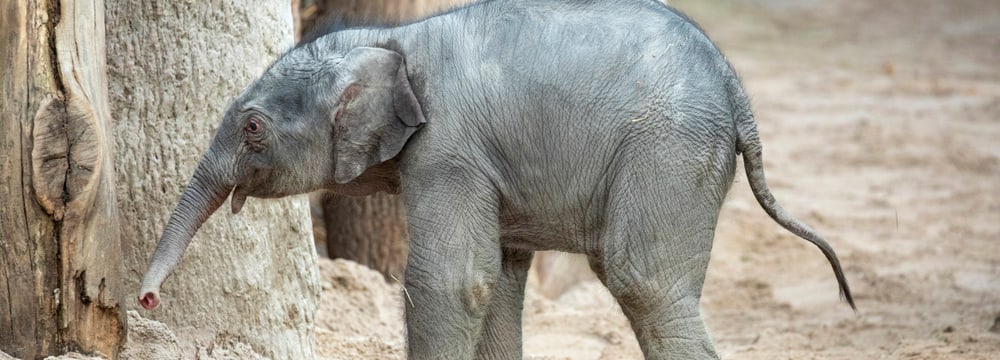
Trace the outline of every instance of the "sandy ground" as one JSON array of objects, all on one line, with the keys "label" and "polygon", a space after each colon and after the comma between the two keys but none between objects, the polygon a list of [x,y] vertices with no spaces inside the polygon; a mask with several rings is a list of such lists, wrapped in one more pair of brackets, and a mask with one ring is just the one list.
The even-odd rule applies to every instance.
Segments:
[{"label": "sandy ground", "polygon": [[[822,232],[838,251],[857,299],[858,313],[839,300],[834,277],[820,251],[774,224],[755,203],[743,176],[738,176],[722,213],[703,297],[703,316],[724,359],[1000,359],[1000,250],[1000,2],[959,0],[819,1],[808,0],[720,1],[670,1],[700,21],[740,71],[753,101],[765,150],[766,170],[772,190],[788,210]],[[558,255],[544,277],[529,280],[524,323],[526,357],[533,359],[619,359],[642,358],[633,334],[613,299],[575,258]],[[319,356],[332,359],[403,358],[402,298],[398,285],[383,282],[378,275],[352,263],[321,261],[325,292],[317,329]]]}]

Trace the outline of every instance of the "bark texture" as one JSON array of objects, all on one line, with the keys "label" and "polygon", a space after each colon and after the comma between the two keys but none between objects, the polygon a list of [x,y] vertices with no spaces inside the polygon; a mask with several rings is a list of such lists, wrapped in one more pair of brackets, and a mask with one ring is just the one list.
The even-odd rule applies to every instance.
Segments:
[{"label": "bark texture", "polygon": [[467,0],[298,0],[301,7],[301,24],[302,34],[307,34],[312,29],[340,21],[349,25],[366,24],[397,24],[421,18],[471,1]]},{"label": "bark texture", "polygon": [[[380,272],[387,278],[401,279],[406,265],[408,250],[408,236],[405,210],[401,196],[382,193],[364,197],[353,197],[325,193],[313,197],[313,221],[317,236],[316,241],[321,249],[325,244],[326,254],[331,258],[341,258],[351,260],[367,266]],[[360,1],[338,0],[301,1],[299,34],[306,40],[313,38],[333,24],[352,26],[368,24],[394,24],[420,18],[465,2],[460,0],[378,0]]]},{"label": "bark texture", "polygon": [[0,76],[0,131],[5,156],[0,161],[0,239],[0,350],[17,357],[33,359],[70,350],[116,356],[125,337],[123,312],[120,304],[122,272],[111,136],[111,122],[107,98],[104,31],[104,5],[102,1],[1,1],[0,32],[6,35],[0,48],[5,67]]},{"label": "bark texture", "polygon": [[320,292],[307,203],[304,197],[269,200],[250,199],[239,216],[223,210],[212,216],[198,232],[172,276],[162,285],[162,305],[152,312],[141,309],[136,301],[141,278],[161,232],[203,152],[209,144],[229,102],[266,69],[269,64],[293,44],[292,14],[288,0],[224,0],[168,2],[111,1],[107,5],[108,65],[112,112],[115,116],[118,209],[126,221],[122,222],[127,308],[165,324],[176,332],[185,358],[212,351],[212,344],[245,343],[261,354],[274,359],[312,358],[314,346],[313,322]]},{"label": "bark texture", "polygon": [[408,237],[404,207],[400,196],[381,193],[361,198],[336,195],[331,193],[324,193],[321,199],[323,214],[323,224],[332,231],[327,233],[327,253],[330,258],[348,259],[369,267],[380,272],[388,279],[401,279],[406,265],[408,250],[407,242]]}]

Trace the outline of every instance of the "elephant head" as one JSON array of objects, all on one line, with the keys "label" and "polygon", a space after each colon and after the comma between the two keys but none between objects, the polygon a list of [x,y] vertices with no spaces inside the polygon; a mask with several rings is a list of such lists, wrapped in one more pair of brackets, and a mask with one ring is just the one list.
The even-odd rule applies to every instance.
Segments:
[{"label": "elephant head", "polygon": [[292,50],[271,66],[264,74],[230,105],[210,146],[201,159],[159,239],[140,289],[139,302],[145,309],[154,309],[159,303],[159,287],[178,262],[196,231],[230,194],[233,214],[239,212],[247,197],[272,198],[308,192],[324,188],[345,194],[360,195],[381,191],[399,192],[399,177],[392,160],[399,154],[409,138],[425,123],[424,115],[409,82],[403,57],[397,52],[380,48],[360,47],[343,54],[330,54],[312,43]]}]

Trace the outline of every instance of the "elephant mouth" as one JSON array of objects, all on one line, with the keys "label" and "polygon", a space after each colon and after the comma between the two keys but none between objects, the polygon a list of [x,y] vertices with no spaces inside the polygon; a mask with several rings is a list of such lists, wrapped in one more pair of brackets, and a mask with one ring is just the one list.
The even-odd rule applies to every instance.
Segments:
[{"label": "elephant mouth", "polygon": [[263,198],[276,198],[285,196],[290,194],[285,192],[275,191],[274,186],[275,179],[271,178],[272,170],[270,167],[254,167],[244,176],[237,176],[238,180],[232,191],[231,200],[231,210],[233,214],[238,214],[244,206],[245,202],[248,197]]},{"label": "elephant mouth", "polygon": [[298,194],[284,191],[269,191],[263,192],[259,190],[250,190],[259,188],[259,185],[252,185],[248,186],[242,185],[238,185],[233,189],[231,197],[231,210],[233,214],[238,214],[242,209],[248,197],[262,198],[267,199],[280,198],[291,195]]}]

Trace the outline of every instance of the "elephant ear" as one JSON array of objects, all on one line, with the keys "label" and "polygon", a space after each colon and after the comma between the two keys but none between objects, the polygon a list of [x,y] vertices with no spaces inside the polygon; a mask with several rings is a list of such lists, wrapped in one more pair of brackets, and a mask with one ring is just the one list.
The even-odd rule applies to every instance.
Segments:
[{"label": "elephant ear", "polygon": [[397,156],[407,141],[426,121],[419,103],[411,88],[403,58],[399,53],[381,48],[359,47],[350,51],[340,64],[334,91],[339,95],[339,102],[333,114],[334,130],[335,182],[346,183],[358,177],[368,168]]}]

